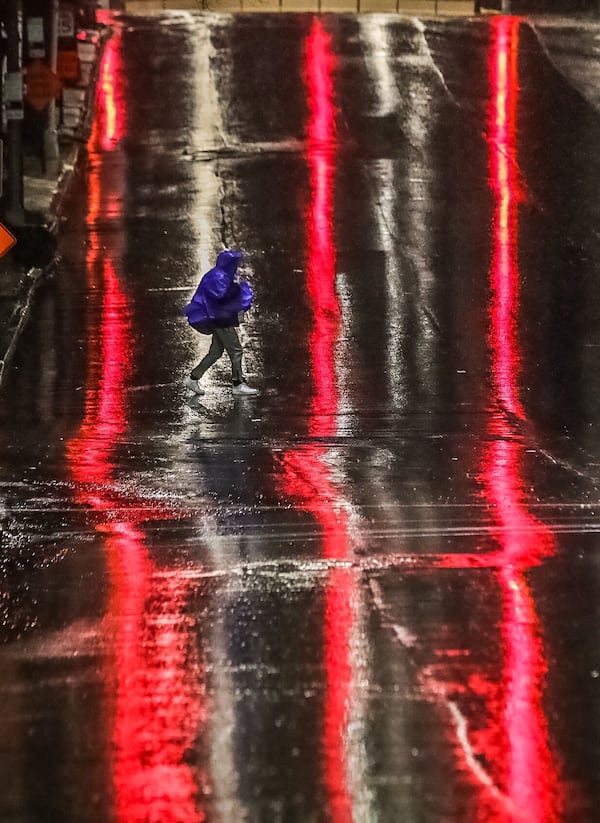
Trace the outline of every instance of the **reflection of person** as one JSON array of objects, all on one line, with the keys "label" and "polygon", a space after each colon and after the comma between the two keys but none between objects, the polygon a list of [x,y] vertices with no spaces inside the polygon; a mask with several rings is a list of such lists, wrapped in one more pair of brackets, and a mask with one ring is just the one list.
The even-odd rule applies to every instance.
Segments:
[{"label": "reflection of person", "polygon": [[185,382],[185,386],[200,396],[206,392],[200,385],[200,381],[205,372],[227,351],[231,361],[233,390],[234,395],[252,396],[258,394],[258,390],[247,385],[242,370],[242,359],[243,351],[236,327],[239,326],[239,314],[248,310],[253,302],[253,293],[247,282],[239,282],[237,278],[237,268],[243,257],[240,252],[225,250],[218,255],[216,265],[204,275],[191,300],[183,309],[191,326],[197,331],[204,334],[212,334],[212,341],[208,353],[193,370]]}]

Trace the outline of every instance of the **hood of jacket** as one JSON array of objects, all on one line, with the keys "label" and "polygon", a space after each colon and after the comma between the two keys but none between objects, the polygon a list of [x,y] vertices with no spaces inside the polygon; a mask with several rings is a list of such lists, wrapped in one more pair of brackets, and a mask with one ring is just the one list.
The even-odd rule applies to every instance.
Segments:
[{"label": "hood of jacket", "polygon": [[236,276],[238,267],[243,257],[242,253],[231,250],[226,250],[219,253],[216,262],[216,268],[221,269],[229,275],[232,279]]}]

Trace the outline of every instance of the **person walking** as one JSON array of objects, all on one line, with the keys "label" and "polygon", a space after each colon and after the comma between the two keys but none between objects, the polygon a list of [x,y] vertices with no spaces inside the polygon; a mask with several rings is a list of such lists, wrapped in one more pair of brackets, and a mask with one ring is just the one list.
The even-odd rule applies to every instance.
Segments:
[{"label": "person walking", "polygon": [[239,323],[239,315],[249,309],[253,301],[253,293],[248,283],[238,281],[238,267],[244,257],[241,253],[233,250],[225,250],[218,255],[215,267],[204,274],[191,300],[182,310],[192,328],[201,333],[212,335],[211,345],[207,354],[191,372],[184,382],[186,387],[198,395],[205,395],[205,390],[199,383],[204,374],[226,351],[231,361],[233,394],[237,396],[253,396],[258,394],[258,390],[248,385],[243,374],[242,363],[243,350],[237,330]]}]

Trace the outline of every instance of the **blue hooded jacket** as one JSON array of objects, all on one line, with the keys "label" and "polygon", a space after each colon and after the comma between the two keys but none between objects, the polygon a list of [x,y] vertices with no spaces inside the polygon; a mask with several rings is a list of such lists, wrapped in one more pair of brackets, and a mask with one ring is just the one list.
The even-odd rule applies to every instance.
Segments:
[{"label": "blue hooded jacket", "polygon": [[239,251],[225,250],[218,255],[215,267],[204,275],[191,300],[182,310],[192,327],[201,332],[210,334],[216,328],[239,325],[238,314],[249,309],[253,300],[253,292],[246,282],[239,283],[236,278],[238,266],[244,256]]}]

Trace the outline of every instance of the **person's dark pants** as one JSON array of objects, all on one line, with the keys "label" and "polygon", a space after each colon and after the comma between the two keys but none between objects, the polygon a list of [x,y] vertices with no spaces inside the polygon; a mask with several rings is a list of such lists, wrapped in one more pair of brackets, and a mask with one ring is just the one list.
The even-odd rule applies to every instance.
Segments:
[{"label": "person's dark pants", "polygon": [[242,370],[242,359],[243,351],[236,327],[226,327],[213,330],[211,345],[207,354],[191,372],[192,379],[199,380],[205,373],[226,351],[231,361],[233,383],[238,384],[245,381]]}]

